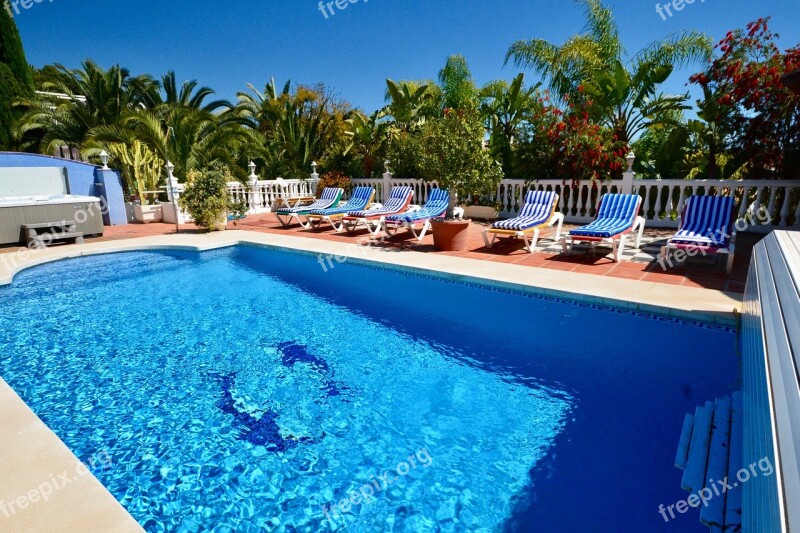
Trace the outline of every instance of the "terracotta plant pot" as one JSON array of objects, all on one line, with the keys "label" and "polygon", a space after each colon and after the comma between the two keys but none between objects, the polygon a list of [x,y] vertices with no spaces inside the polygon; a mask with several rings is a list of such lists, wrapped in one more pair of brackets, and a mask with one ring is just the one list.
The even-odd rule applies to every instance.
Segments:
[{"label": "terracotta plant pot", "polygon": [[460,251],[466,249],[467,245],[467,237],[470,220],[456,220],[452,221],[432,221],[431,224],[435,248],[440,251]]}]

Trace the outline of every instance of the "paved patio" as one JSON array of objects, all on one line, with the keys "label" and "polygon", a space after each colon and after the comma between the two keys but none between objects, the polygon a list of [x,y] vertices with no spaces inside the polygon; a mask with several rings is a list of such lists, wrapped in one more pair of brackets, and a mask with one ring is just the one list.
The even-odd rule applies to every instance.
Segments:
[{"label": "paved patio", "polygon": [[[526,253],[520,240],[500,240],[489,250],[484,245],[481,234],[486,224],[475,222],[470,226],[467,250],[460,252],[439,252],[434,249],[432,236],[428,235],[420,244],[408,234],[374,243],[375,246],[400,250],[409,250],[526,266],[666,284],[743,293],[752,249],[763,236],[752,234],[740,234],[737,238],[737,251],[732,274],[725,275],[721,257],[714,265],[711,257],[695,257],[688,264],[676,265],[666,272],[654,258],[662,244],[673,231],[653,229],[646,230],[642,250],[631,250],[625,255],[626,260],[615,264],[610,257],[610,248],[597,248],[594,253],[578,247],[571,256],[560,255],[560,246],[548,239],[547,232],[540,242],[540,251],[533,254]],[[229,224],[230,229],[296,236],[342,243],[343,246],[364,243],[369,236],[365,229],[351,235],[344,233],[338,234],[328,226],[321,230],[304,230],[298,225],[282,228],[273,214],[250,215],[236,225]],[[175,225],[158,223],[108,227],[102,238],[87,239],[87,242],[99,242],[175,233]],[[181,226],[181,232],[194,233],[198,231],[194,225]],[[8,247],[0,249],[0,253],[14,252],[20,248]]]}]

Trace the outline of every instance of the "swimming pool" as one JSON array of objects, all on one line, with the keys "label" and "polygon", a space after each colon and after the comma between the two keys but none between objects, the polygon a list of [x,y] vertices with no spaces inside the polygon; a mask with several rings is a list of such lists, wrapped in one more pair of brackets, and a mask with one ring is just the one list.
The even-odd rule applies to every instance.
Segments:
[{"label": "swimming pool", "polygon": [[657,507],[686,497],[679,487],[680,473],[672,464],[684,414],[697,405],[738,388],[739,372],[734,333],[731,329],[384,270],[350,262],[323,269],[315,256],[246,246],[207,252],[136,252],[63,261],[19,273],[13,285],[0,290],[0,374],[83,462],[108,456],[109,467],[95,469],[95,475],[148,531],[202,530],[235,531],[293,530],[408,531],[538,530],[543,531],[705,531],[691,512],[665,525]]}]

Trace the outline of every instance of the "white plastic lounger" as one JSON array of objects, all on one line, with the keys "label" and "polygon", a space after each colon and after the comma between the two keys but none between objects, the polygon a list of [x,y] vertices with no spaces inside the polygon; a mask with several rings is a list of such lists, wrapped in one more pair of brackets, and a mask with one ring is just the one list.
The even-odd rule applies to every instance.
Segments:
[{"label": "white plastic lounger", "polygon": [[658,259],[662,266],[671,265],[670,253],[676,250],[684,250],[689,256],[700,252],[703,256],[708,253],[721,254],[727,254],[726,273],[731,274],[735,252],[735,240],[736,234],[733,222],[733,198],[729,197],[701,196],[694,195],[687,200],[685,210],[682,215],[679,230],[662,248]]},{"label": "white plastic lounger", "polygon": [[403,214],[387,216],[383,222],[383,226],[384,230],[390,237],[394,237],[401,229],[406,228],[411,232],[418,241],[422,241],[431,226],[431,219],[445,216],[449,203],[450,196],[448,191],[436,188],[432,190],[424,207],[414,206]]},{"label": "white plastic lounger", "polygon": [[[559,197],[554,191],[529,191],[526,196],[525,201],[519,215],[514,218],[495,222],[491,227],[484,230],[482,235],[486,248],[492,248],[498,236],[507,236],[524,239],[525,250],[531,253],[535,252],[541,229],[557,225],[554,241],[559,242],[564,220],[564,214],[556,212]],[[487,235],[492,234],[491,242]],[[532,240],[528,239],[532,236]]]},{"label": "white plastic lounger", "polygon": [[382,229],[384,220],[388,216],[402,213],[407,210],[411,202],[413,195],[413,189],[409,186],[400,186],[392,189],[389,197],[385,205],[378,209],[356,211],[348,213],[342,220],[345,228],[350,233],[354,232],[359,226],[363,226],[373,235],[377,235]]},{"label": "white plastic lounger", "polygon": [[639,248],[645,225],[645,219],[639,215],[642,200],[640,196],[635,194],[606,194],[602,197],[596,220],[585,226],[570,231],[568,235],[561,238],[562,251],[565,255],[571,253],[575,242],[589,242],[593,247],[599,244],[607,244],[612,247],[614,262],[619,262],[623,252],[628,234],[632,232],[635,234],[635,247]]},{"label": "white plastic lounger", "polygon": [[[359,186],[354,189],[352,194],[346,203],[340,206],[336,206],[326,209],[314,210],[307,214],[305,223],[303,223],[303,227],[307,229],[315,228],[318,229],[325,223],[330,223],[333,228],[338,232],[343,231],[344,227],[342,220],[348,213],[353,211],[367,209],[376,207],[370,205],[375,195],[375,188],[367,186]],[[377,207],[382,207],[379,203]]]},{"label": "white plastic lounger", "polygon": [[322,193],[321,198],[311,205],[288,208],[284,208],[276,210],[276,216],[281,225],[285,227],[295,222],[305,226],[305,224],[301,218],[307,215],[312,211],[318,209],[325,209],[337,204],[344,192],[342,188],[325,188]]}]

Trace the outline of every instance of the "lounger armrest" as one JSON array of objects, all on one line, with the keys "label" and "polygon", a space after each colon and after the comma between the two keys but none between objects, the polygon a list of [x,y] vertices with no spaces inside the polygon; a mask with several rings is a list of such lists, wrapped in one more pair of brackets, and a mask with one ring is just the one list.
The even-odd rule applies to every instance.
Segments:
[{"label": "lounger armrest", "polygon": [[383,208],[383,204],[379,203],[372,203],[365,209],[368,211],[372,211],[379,210]]},{"label": "lounger armrest", "polygon": [[422,207],[419,205],[410,205],[408,209],[405,213],[410,214],[410,213],[414,213],[422,210]]}]

